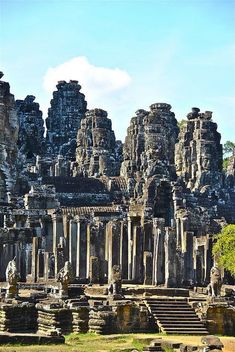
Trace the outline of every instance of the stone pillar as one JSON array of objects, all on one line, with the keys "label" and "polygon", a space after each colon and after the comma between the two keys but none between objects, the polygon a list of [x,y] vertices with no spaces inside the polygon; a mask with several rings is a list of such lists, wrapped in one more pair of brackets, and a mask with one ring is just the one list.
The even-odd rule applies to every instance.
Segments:
[{"label": "stone pillar", "polygon": [[122,277],[123,279],[127,279],[128,277],[128,226],[126,222],[127,221],[121,221],[120,243],[120,262],[122,273]]},{"label": "stone pillar", "polygon": [[25,257],[26,273],[26,279],[27,277],[27,276],[31,274],[32,270],[32,244],[26,244]]},{"label": "stone pillar", "polygon": [[153,285],[157,285],[164,284],[165,282],[165,249],[164,245],[165,237],[165,220],[160,218],[153,220],[153,232],[154,236],[153,251]]},{"label": "stone pillar", "polygon": [[89,278],[90,272],[90,265],[91,249],[90,245],[91,239],[91,234],[90,236],[91,228],[91,224],[88,224],[87,229],[87,244],[86,249],[87,247],[87,252],[86,259],[87,257],[86,270],[86,278]]},{"label": "stone pillar", "polygon": [[186,236],[185,234],[188,228],[188,218],[181,218],[181,222],[180,220],[181,226],[180,232],[181,236],[181,242],[180,240],[181,244],[182,252],[185,252],[186,250]]},{"label": "stone pillar", "polygon": [[63,215],[63,231],[65,242],[64,255],[65,253],[65,261],[68,261],[69,259],[69,241],[70,221],[70,217],[66,216],[68,215]]},{"label": "stone pillar", "polygon": [[193,239],[194,233],[188,231],[184,233],[185,238],[185,242],[186,246],[185,251],[183,254],[184,260],[183,271],[184,269],[183,279],[184,277],[184,283],[187,285],[192,285],[194,281],[194,277],[193,260]]},{"label": "stone pillar", "polygon": [[212,239],[209,234],[208,236],[207,234],[207,242],[205,248],[206,253],[205,254],[205,283],[208,284],[209,284],[210,280],[210,271],[213,265],[212,247],[213,245]]},{"label": "stone pillar", "polygon": [[168,287],[176,287],[177,283],[177,280],[176,275],[177,277],[176,268],[176,237],[175,230],[171,228],[167,227],[166,226],[165,243],[165,286]]},{"label": "stone pillar", "polygon": [[128,280],[132,280],[132,267],[133,249],[133,241],[132,224],[132,220],[129,216],[128,219]]},{"label": "stone pillar", "polygon": [[44,252],[44,281],[47,282],[49,277],[49,252]]},{"label": "stone pillar", "polygon": [[132,277],[136,282],[140,283],[142,282],[143,272],[143,236],[142,227],[137,225],[134,225],[133,232],[133,250],[132,269]]},{"label": "stone pillar", "polygon": [[99,283],[100,281],[100,262],[98,257],[92,256],[90,257],[89,274],[90,283]]},{"label": "stone pillar", "polygon": [[39,240],[41,240],[37,237],[33,237],[32,242],[32,259],[31,272],[31,276],[32,282],[37,282],[38,276],[37,278],[38,269],[37,271],[38,262],[38,258]]},{"label": "stone pillar", "polygon": [[152,251],[153,230],[152,221],[150,222],[145,222],[144,225],[144,251]]},{"label": "stone pillar", "polygon": [[77,261],[76,272],[76,276],[83,279],[87,277],[86,273],[87,251],[87,224],[85,220],[83,219],[78,219],[77,226]]},{"label": "stone pillar", "polygon": [[144,284],[147,285],[151,285],[152,283],[152,270],[153,266],[152,264],[153,262],[152,253],[148,251],[144,251],[144,255],[143,259],[144,265],[143,263],[144,269]]},{"label": "stone pillar", "polygon": [[104,270],[105,264],[104,266],[105,258],[105,226],[103,223],[96,221],[96,223],[91,223],[88,225],[87,238],[87,273],[91,272],[90,271],[90,257],[97,257],[99,261],[99,265],[101,266],[100,271],[100,278],[104,280]]},{"label": "stone pillar", "polygon": [[53,225],[51,216],[44,216],[42,220],[43,232],[44,237],[45,235],[45,250],[48,251],[53,251]]},{"label": "stone pillar", "polygon": [[177,243],[177,247],[180,247],[180,249],[182,244],[181,243],[182,236],[181,235],[181,222],[180,218],[177,218],[176,221],[176,229]]},{"label": "stone pillar", "polygon": [[37,267],[37,278],[39,279],[44,277],[44,254],[45,252],[40,249],[39,248],[38,253],[37,262],[38,260]]},{"label": "stone pillar", "polygon": [[74,220],[70,220],[69,237],[69,262],[71,263],[73,272],[74,274],[76,273],[77,261],[77,222],[73,219]]},{"label": "stone pillar", "polygon": [[108,281],[110,281],[112,277],[112,269],[114,265],[120,265],[120,241],[121,223],[117,221],[110,221],[107,225],[108,246]]},{"label": "stone pillar", "polygon": [[60,237],[63,237],[63,217],[61,215],[57,214],[53,214],[52,216],[53,226],[53,252],[56,253],[56,249],[59,242],[60,241]]}]

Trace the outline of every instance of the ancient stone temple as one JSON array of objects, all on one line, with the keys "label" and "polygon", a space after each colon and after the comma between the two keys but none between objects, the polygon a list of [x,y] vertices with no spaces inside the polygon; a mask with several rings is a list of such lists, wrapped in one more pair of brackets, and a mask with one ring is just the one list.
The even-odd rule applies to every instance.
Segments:
[{"label": "ancient stone temple", "polygon": [[[17,151],[18,125],[17,115],[16,113],[14,97],[10,92],[10,88],[9,83],[0,80],[0,201],[7,201],[7,195],[13,191],[14,184],[16,180],[16,173]],[[1,80],[4,74],[0,71]]]},{"label": "ancient stone temple", "polygon": [[[26,154],[31,148],[27,141],[36,125],[40,126],[31,151],[34,157],[26,171],[19,168],[16,176],[17,137],[17,116],[15,112],[14,98],[10,93],[8,83],[1,81],[1,103],[0,156],[1,193],[0,218],[0,290],[4,301],[8,299],[9,284],[6,280],[6,270],[13,262],[15,277],[10,299],[19,301],[23,290],[29,290],[28,305],[18,304],[18,316],[22,316],[22,326],[28,326],[27,311],[32,313],[31,327],[44,334],[94,331],[98,333],[148,331],[159,329],[164,332],[207,333],[205,327],[193,308],[204,301],[198,293],[204,295],[211,280],[211,271],[216,264],[212,254],[213,239],[225,224],[235,224],[234,155],[230,160],[227,172],[222,171],[222,147],[219,134],[211,112],[201,113],[194,107],[180,129],[170,105],[165,103],[153,103],[148,111],[139,109],[131,120],[124,145],[116,140],[111,121],[106,111],[99,109],[87,110],[85,98],[77,81],[60,81],[53,95],[47,121],[46,149],[43,145],[41,115],[38,105],[30,94],[24,101],[17,101],[18,116],[20,124],[19,146]],[[0,326],[5,331],[8,325],[13,329],[20,329],[12,311],[14,303],[0,304]],[[225,272],[220,275],[226,284],[234,284],[234,279]],[[181,309],[193,319],[193,326],[182,318]],[[11,191],[13,196],[7,199],[6,194]],[[19,182],[14,190],[14,181]],[[173,325],[176,318],[179,325]],[[22,179],[27,184],[23,188]]]},{"label": "ancient stone temple", "polygon": [[84,119],[81,122],[81,127],[78,131],[77,140],[76,158],[77,168],[76,173],[91,176],[115,176],[119,175],[121,158],[119,145],[116,142],[114,131],[112,129],[112,125],[111,121],[107,116],[107,112],[101,109],[94,109],[87,112]]},{"label": "ancient stone temple", "polygon": [[73,158],[76,145],[76,141],[77,131],[80,127],[81,121],[85,114],[87,105],[84,94],[80,92],[81,87],[78,83],[78,81],[70,80],[69,82],[63,81],[59,81],[57,85],[57,90],[53,92],[53,98],[51,101],[51,106],[48,110],[48,116],[46,120],[47,133],[46,137],[47,151],[49,155],[63,155],[72,154]]},{"label": "ancient stone temple", "polygon": [[41,155],[45,146],[44,137],[44,122],[42,116],[42,112],[39,108],[39,104],[34,101],[36,97],[29,95],[23,100],[16,100],[16,106],[19,124],[19,128],[18,143],[19,151],[26,156],[26,159],[31,159],[37,155]]}]

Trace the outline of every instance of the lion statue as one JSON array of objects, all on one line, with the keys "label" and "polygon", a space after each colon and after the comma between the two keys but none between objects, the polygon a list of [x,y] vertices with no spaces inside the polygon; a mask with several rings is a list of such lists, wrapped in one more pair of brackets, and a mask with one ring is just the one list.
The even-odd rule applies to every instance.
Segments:
[{"label": "lion statue", "polygon": [[119,265],[114,265],[112,269],[112,274],[108,289],[109,294],[114,295],[121,295],[122,293],[122,282],[121,273],[121,269]]},{"label": "lion statue", "polygon": [[220,296],[221,286],[222,286],[221,273],[218,267],[214,266],[211,268],[210,275],[210,282],[207,288],[208,294],[208,295],[212,297],[212,298]]},{"label": "lion statue", "polygon": [[7,291],[7,296],[10,297],[16,297],[18,294],[18,282],[20,278],[19,274],[16,267],[16,257],[14,257],[13,260],[9,261],[9,262],[6,269],[6,280],[8,284]]},{"label": "lion statue", "polygon": [[66,261],[64,266],[59,272],[57,276],[57,282],[60,282],[60,296],[63,297],[67,297],[68,295],[68,286],[74,279],[74,277],[71,263],[68,261]]}]

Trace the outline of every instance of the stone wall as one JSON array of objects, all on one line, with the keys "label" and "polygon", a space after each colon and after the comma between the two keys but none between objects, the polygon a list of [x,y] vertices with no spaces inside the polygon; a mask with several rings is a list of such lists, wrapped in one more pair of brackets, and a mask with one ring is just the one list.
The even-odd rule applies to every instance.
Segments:
[{"label": "stone wall", "polygon": [[149,316],[147,308],[143,306],[141,307],[135,303],[127,302],[118,302],[117,305],[109,306],[103,306],[95,307],[90,311],[89,318],[89,332],[95,332],[101,334],[124,333],[142,332],[153,331],[153,328]]}]

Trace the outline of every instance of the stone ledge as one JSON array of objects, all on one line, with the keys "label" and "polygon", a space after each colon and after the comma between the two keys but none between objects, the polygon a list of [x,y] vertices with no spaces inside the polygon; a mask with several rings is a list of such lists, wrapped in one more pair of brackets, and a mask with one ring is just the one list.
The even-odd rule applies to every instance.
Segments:
[{"label": "stone ledge", "polygon": [[45,336],[34,334],[12,334],[4,332],[4,334],[0,333],[0,345],[3,344],[36,344],[41,345],[46,344],[44,345],[51,344],[64,344],[65,340],[64,336]]}]

